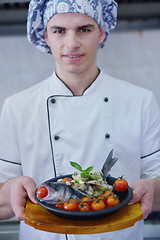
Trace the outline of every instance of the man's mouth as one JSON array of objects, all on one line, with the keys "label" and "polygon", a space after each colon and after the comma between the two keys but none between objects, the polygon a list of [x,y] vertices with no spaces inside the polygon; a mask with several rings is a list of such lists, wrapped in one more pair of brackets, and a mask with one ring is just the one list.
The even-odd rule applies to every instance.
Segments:
[{"label": "man's mouth", "polygon": [[65,54],[67,55],[62,55],[65,57],[71,59],[79,59],[84,55],[80,54]]}]

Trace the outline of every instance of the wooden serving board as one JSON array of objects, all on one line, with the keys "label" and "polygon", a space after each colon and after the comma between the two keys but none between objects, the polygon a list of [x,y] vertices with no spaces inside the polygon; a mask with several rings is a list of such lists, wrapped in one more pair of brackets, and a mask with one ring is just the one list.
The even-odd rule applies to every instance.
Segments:
[{"label": "wooden serving board", "polygon": [[108,232],[119,230],[133,226],[136,222],[142,219],[143,217],[142,211],[139,203],[132,205],[128,205],[114,213],[113,215],[95,220],[72,220],[59,217],[54,215],[44,208],[38,204],[33,204],[29,199],[26,204],[25,217],[25,223],[37,229],[50,232],[66,234],[90,234]]}]

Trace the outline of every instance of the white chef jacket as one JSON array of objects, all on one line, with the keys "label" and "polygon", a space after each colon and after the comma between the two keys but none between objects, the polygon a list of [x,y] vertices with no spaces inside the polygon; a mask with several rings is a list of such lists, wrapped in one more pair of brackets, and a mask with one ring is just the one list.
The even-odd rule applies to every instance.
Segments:
[{"label": "white chef jacket", "polygon": [[[10,178],[22,175],[32,177],[38,185],[47,180],[56,176],[71,173],[75,170],[70,166],[69,161],[77,161],[84,169],[92,165],[96,171],[101,170],[103,164],[111,149],[115,150],[113,155],[119,159],[110,172],[111,176],[118,177],[124,175],[130,185],[138,178],[152,178],[160,175],[160,117],[159,108],[152,92],[121,80],[116,79],[105,74],[101,71],[99,75],[91,85],[85,90],[81,96],[74,96],[70,89],[57,77],[55,73],[49,78],[32,87],[10,97],[6,100],[2,110],[0,121],[0,182],[3,182]],[[20,240],[53,240],[107,240],[129,240],[142,240],[143,238],[143,222],[141,221],[130,228],[109,233],[85,235],[69,235],[49,233],[37,230],[27,225],[22,222],[20,229]],[[27,230],[27,237],[25,233]]]}]

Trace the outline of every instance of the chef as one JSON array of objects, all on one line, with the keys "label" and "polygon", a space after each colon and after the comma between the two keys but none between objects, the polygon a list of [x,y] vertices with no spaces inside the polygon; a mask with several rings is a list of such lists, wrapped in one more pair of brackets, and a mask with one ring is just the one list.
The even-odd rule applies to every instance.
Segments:
[{"label": "chef", "polygon": [[70,235],[50,233],[34,229],[23,222],[23,216],[27,197],[35,203],[34,193],[36,186],[53,177],[65,174],[71,173],[75,170],[70,166],[69,161],[77,161],[84,169],[90,166],[94,166],[94,170],[100,171],[109,152],[113,149],[114,157],[118,157],[118,160],[111,170],[110,174],[115,177],[124,176],[133,188],[133,198],[131,204],[139,201],[141,205],[145,219],[152,209],[159,210],[160,182],[160,114],[158,105],[152,92],[142,88],[112,77],[105,74],[102,69],[98,68],[96,60],[97,50],[104,45],[109,33],[116,26],[117,6],[116,1],[108,0],[101,1],[73,0],[31,0],[29,8],[27,27],[28,38],[39,50],[53,55],[56,67],[51,77],[34,86],[6,99],[1,115],[0,124],[0,219],[10,218],[15,215],[21,221],[19,240],[36,240],[40,239],[49,240],[126,240],[143,240],[143,221],[138,222],[132,227],[122,230],[109,233],[83,235]]}]

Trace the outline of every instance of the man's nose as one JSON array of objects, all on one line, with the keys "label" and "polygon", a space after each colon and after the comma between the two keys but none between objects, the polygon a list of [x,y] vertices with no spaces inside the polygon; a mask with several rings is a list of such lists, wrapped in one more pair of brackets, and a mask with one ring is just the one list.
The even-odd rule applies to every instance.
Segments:
[{"label": "man's nose", "polygon": [[74,49],[79,48],[80,44],[80,40],[76,33],[72,32],[70,32],[69,34],[68,32],[66,39],[65,38],[65,43],[66,47],[70,50]]}]

